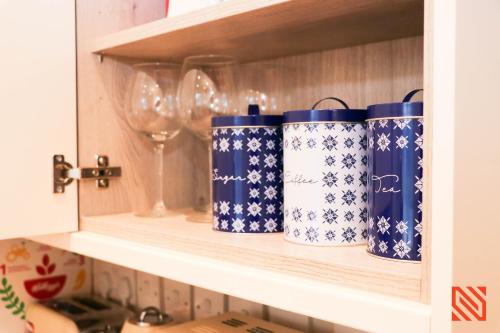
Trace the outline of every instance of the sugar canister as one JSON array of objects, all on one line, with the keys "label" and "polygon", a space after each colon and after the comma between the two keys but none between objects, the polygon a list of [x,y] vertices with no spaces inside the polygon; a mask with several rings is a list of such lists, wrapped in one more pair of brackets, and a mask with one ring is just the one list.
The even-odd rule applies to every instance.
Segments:
[{"label": "sugar canister", "polygon": [[365,244],[367,236],[366,224],[367,216],[367,196],[366,187],[367,175],[366,136],[366,110],[351,109],[339,98],[327,98],[335,100],[343,105],[345,109],[328,109],[316,110],[317,102],[310,110],[290,111],[284,113],[284,123],[283,127],[284,139],[284,222],[285,239],[298,243],[313,245],[336,246]]},{"label": "sugar canister", "polygon": [[421,90],[414,90],[405,97],[402,103],[392,103],[372,105],[368,107],[367,121],[368,125],[368,252],[376,256],[391,259],[411,261],[421,261],[422,215],[423,134],[423,102],[410,102],[411,98]]},{"label": "sugar canister", "polygon": [[266,233],[283,231],[283,222],[282,141],[282,115],[260,115],[258,105],[250,105],[246,116],[227,116],[213,117],[212,122],[213,148],[212,152],[214,213],[213,228],[219,231],[243,233]]}]

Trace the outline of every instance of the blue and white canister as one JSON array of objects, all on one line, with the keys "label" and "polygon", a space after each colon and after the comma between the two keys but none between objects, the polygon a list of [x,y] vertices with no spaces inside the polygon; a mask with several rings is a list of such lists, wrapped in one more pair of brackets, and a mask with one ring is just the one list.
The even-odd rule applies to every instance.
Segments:
[{"label": "blue and white canister", "polygon": [[310,245],[335,246],[366,244],[367,234],[367,200],[366,183],[367,179],[366,132],[366,110],[351,110],[343,101],[336,98],[328,98],[340,102],[346,109],[332,109],[314,110],[320,101],[313,106],[312,110],[289,111],[284,113],[284,220],[285,239],[293,242]]},{"label": "blue and white canister", "polygon": [[270,233],[283,231],[282,133],[281,128],[283,116],[279,115],[260,115],[258,105],[251,105],[248,112],[248,116],[224,116],[212,118],[213,150],[212,154],[213,168],[213,183],[214,213],[213,228],[219,231],[243,233]]},{"label": "blue and white canister", "polygon": [[411,98],[421,90],[414,90],[405,97],[402,103],[377,104],[368,107],[367,121],[368,125],[368,252],[378,257],[415,262],[421,260],[422,216],[423,136],[423,102],[410,102]]}]

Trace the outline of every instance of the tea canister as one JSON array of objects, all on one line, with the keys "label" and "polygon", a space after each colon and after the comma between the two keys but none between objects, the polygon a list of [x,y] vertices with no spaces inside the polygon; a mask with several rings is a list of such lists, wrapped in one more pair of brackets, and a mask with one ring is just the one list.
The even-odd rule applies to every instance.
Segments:
[{"label": "tea canister", "polygon": [[412,96],[420,90],[414,90],[405,97],[402,103],[377,104],[368,107],[367,121],[368,125],[368,252],[379,257],[410,261],[421,261],[422,209],[423,139],[423,102],[410,102]]},{"label": "tea canister", "polygon": [[329,109],[315,110],[316,103],[311,110],[289,111],[284,113],[283,135],[284,135],[284,221],[285,239],[297,243],[312,245],[335,246],[365,244],[367,236],[366,222],[367,218],[367,196],[366,187],[367,175],[366,136],[366,110],[350,109],[343,101],[336,98],[328,98],[340,102],[346,109]]},{"label": "tea canister", "polygon": [[212,122],[213,148],[212,157],[214,213],[213,228],[219,231],[243,233],[267,233],[283,231],[283,224],[282,139],[281,125],[283,117],[279,115],[260,115],[258,105],[250,105],[247,116],[229,116],[213,117]]}]

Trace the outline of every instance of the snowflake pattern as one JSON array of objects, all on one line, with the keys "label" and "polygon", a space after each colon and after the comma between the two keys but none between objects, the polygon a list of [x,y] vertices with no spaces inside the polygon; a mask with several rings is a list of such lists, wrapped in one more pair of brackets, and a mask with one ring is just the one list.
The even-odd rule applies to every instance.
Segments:
[{"label": "snowflake pattern", "polygon": [[231,228],[232,226],[234,232],[246,232],[244,231],[245,225],[244,220],[240,218],[237,218],[232,220],[233,221],[231,225]]},{"label": "snowflake pattern", "polygon": [[229,139],[225,138],[222,138],[219,143],[219,151],[222,152],[229,152],[230,145],[229,143]]},{"label": "snowflake pattern", "polygon": [[266,149],[269,150],[275,150],[275,146],[276,146],[274,141],[272,140],[267,140],[266,143]]},{"label": "snowflake pattern", "polygon": [[402,135],[399,138],[398,136],[395,142],[398,148],[400,149],[404,149],[408,148],[408,138]]},{"label": "snowflake pattern", "polygon": [[400,233],[401,234],[406,234],[408,229],[407,221],[401,220],[395,226],[396,231]]},{"label": "snowflake pattern", "polygon": [[309,138],[306,143],[307,143],[307,147],[310,149],[314,149],[316,146],[316,140],[313,138]]},{"label": "snowflake pattern", "polygon": [[334,165],[335,161],[335,157],[331,155],[327,155],[329,156],[326,156],[325,160],[325,164],[326,166],[330,166]]},{"label": "snowflake pattern", "polygon": [[385,151],[386,150],[390,150],[390,146],[391,142],[389,138],[390,136],[390,134],[386,135],[387,134],[383,133],[382,134],[378,136],[377,142],[378,148],[377,146],[377,150]]},{"label": "snowflake pattern", "polygon": [[242,140],[234,140],[233,143],[233,149],[236,150],[241,150],[243,149],[243,145]]},{"label": "snowflake pattern", "polygon": [[220,214],[224,215],[228,215],[230,210],[229,201],[221,201],[219,206]]},{"label": "snowflake pattern", "polygon": [[378,230],[382,235],[386,233],[386,232],[389,233],[388,231],[390,227],[390,222],[389,224],[390,217],[386,219],[383,215],[382,217],[379,217],[378,220],[377,224]]},{"label": "snowflake pattern", "polygon": [[335,240],[335,231],[331,229],[330,229],[325,232],[325,239],[330,242],[334,240]]},{"label": "snowflake pattern", "polygon": [[344,183],[347,185],[352,185],[355,179],[354,178],[352,174],[348,174],[346,175],[345,175],[344,179]]},{"label": "snowflake pattern", "polygon": [[243,205],[241,204],[234,204],[233,209],[234,214],[237,214],[238,215],[243,213]]},{"label": "snowflake pattern", "polygon": [[[366,203],[363,199],[367,194],[366,183],[361,180],[366,179],[367,165],[366,148],[368,144],[366,133],[367,126],[363,123],[355,123],[326,122],[310,124],[285,125],[283,142],[285,143],[284,151],[287,162],[284,170],[287,175],[302,175],[307,179],[312,179],[313,183],[292,184],[296,192],[304,189],[303,195],[285,199],[285,210],[285,228],[290,231],[284,235],[286,239],[305,244],[316,243],[323,245],[332,245],[363,244],[367,242],[366,211]],[[293,144],[293,140],[302,142],[300,148]],[[314,176],[313,170],[317,170],[317,176]],[[301,209],[299,219],[297,209]],[[364,208],[365,215],[361,214]],[[288,186],[286,182],[285,191]]]},{"label": "snowflake pattern", "polygon": [[265,232],[276,232],[278,227],[278,225],[276,221],[272,218],[267,218],[269,219],[265,219],[264,228],[265,228]]},{"label": "snowflake pattern", "polygon": [[324,208],[323,213],[323,223],[327,223],[329,224],[336,223],[337,217],[338,219],[337,211],[330,208],[326,210]]},{"label": "snowflake pattern", "polygon": [[341,241],[345,242],[350,243],[355,239],[356,235],[355,229],[351,228],[352,227],[347,227],[345,230],[344,228],[342,234],[343,240]]},{"label": "snowflake pattern", "polygon": [[334,149],[338,149],[336,147],[338,143],[335,137],[328,135],[327,137],[323,137],[323,143],[322,141],[323,147],[323,149],[330,151]]},{"label": "snowflake pattern", "polygon": [[256,155],[252,155],[254,156],[250,156],[249,161],[249,165],[254,166],[258,166],[260,161],[258,156]]},{"label": "snowflake pattern", "polygon": [[[367,185],[370,205],[366,214],[368,225],[368,251],[378,256],[400,260],[421,261],[422,213],[423,169],[424,165],[423,154],[423,120],[419,118],[400,118],[396,119],[368,120],[368,129],[368,146],[367,150],[368,164]],[[390,192],[374,191],[379,184],[372,179],[374,175],[395,175],[399,178],[397,183],[384,185]],[[413,188],[412,196],[405,205],[404,211],[400,206],[402,201],[402,189],[404,185],[408,189]],[[393,209],[386,211],[388,201],[381,196],[392,196]],[[377,206],[378,195],[385,205]],[[388,163],[383,161],[399,161],[396,163]]]},{"label": "snowflake pattern", "polygon": [[338,180],[337,176],[333,173],[331,172],[327,172],[329,173],[323,174],[322,182],[323,180],[323,186],[332,187],[332,186],[336,186]]},{"label": "snowflake pattern", "polygon": [[318,235],[319,237],[318,229],[313,227],[308,227],[310,228],[306,228],[305,236],[307,241],[311,242],[311,243],[319,241],[318,240]]},{"label": "snowflake pattern", "polygon": [[272,200],[277,198],[278,191],[277,190],[275,186],[266,186],[265,189],[264,194],[266,199],[271,201]]},{"label": "snowflake pattern", "polygon": [[269,215],[271,215],[275,213],[276,211],[276,209],[274,205],[272,204],[268,204],[266,207],[266,213]]},{"label": "snowflake pattern", "polygon": [[270,182],[271,183],[275,181],[276,180],[276,176],[274,172],[267,172],[266,174],[266,178],[267,182]]},{"label": "snowflake pattern", "polygon": [[292,143],[291,143],[294,150],[300,150],[301,148],[302,143],[299,137],[298,138],[297,136],[292,139]]},{"label": "snowflake pattern", "polygon": [[329,192],[325,197],[325,202],[329,204],[333,204],[335,201],[335,194],[331,192]]},{"label": "snowflake pattern", "polygon": [[249,197],[255,199],[259,198],[260,194],[260,192],[258,188],[253,188],[249,190]]},{"label": "snowflake pattern", "polygon": [[247,177],[248,183],[256,184],[261,182],[260,179],[261,179],[261,175],[259,171],[257,170],[251,170],[253,171],[248,171],[248,173]]},{"label": "snowflake pattern", "polygon": [[295,222],[301,222],[302,220],[302,208],[295,207],[292,211],[292,217]]},{"label": "snowflake pattern", "polygon": [[260,140],[261,139],[257,137],[253,137],[251,138],[247,138],[248,142],[247,143],[247,151],[250,151],[255,152],[260,151],[261,144]]},{"label": "snowflake pattern", "polygon": [[[253,233],[283,232],[283,211],[277,208],[282,206],[282,155],[281,150],[282,135],[280,127],[257,127],[253,128],[235,128],[213,129],[214,150],[213,155],[213,166],[219,176],[232,178],[226,182],[214,180],[214,211],[213,226],[215,230],[240,233],[247,232]],[[228,164],[222,154],[226,155],[237,151],[239,156],[243,156],[242,162]],[[232,191],[221,190],[227,185]],[[234,187],[235,182],[242,183],[238,188]],[[237,195],[233,195],[234,191],[238,191]]]},{"label": "snowflake pattern", "polygon": [[248,214],[254,217],[258,215],[262,215],[260,213],[262,209],[258,203],[254,202],[253,203],[249,204],[251,203],[248,204],[248,209],[247,207]]},{"label": "snowflake pattern", "polygon": [[402,239],[398,241],[394,240],[395,245],[393,247],[394,252],[393,257],[398,256],[402,259],[404,258],[408,258],[409,260],[410,256],[407,254],[411,251],[411,247]]},{"label": "snowflake pattern", "polygon": [[269,155],[265,155],[264,163],[266,168],[275,168],[277,165],[278,160],[276,156],[273,154],[267,154]]},{"label": "snowflake pattern", "polygon": [[343,203],[341,204],[346,204],[349,206],[354,203],[356,199],[356,195],[355,192],[357,191],[346,190],[348,191],[343,191],[343,193],[342,197]]},{"label": "snowflake pattern", "polygon": [[342,163],[345,168],[349,169],[353,168],[356,163],[356,160],[354,156],[349,153],[343,155]]}]

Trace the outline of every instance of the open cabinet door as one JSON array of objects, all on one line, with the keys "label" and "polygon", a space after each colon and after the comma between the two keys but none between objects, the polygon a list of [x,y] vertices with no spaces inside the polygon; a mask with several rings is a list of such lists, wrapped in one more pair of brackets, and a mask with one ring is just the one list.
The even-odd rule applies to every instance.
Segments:
[{"label": "open cabinet door", "polygon": [[0,0],[0,149],[1,155],[0,172],[2,180],[0,186],[0,239],[72,231],[78,228],[77,215],[77,186],[73,184],[65,189],[65,194],[53,194],[53,175],[52,162],[54,154],[63,154],[68,162],[77,164],[76,121],[75,2],[70,0],[32,0],[22,1]]}]

